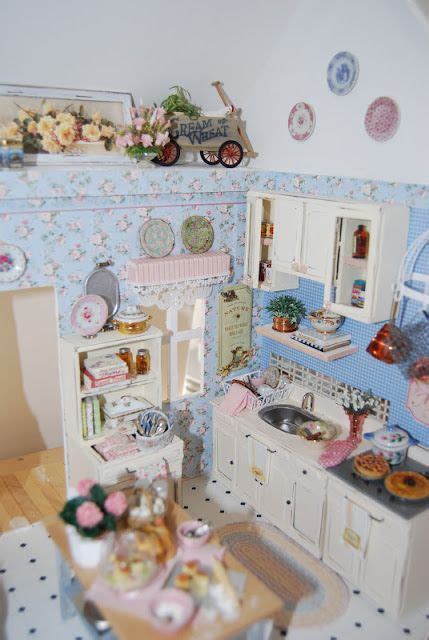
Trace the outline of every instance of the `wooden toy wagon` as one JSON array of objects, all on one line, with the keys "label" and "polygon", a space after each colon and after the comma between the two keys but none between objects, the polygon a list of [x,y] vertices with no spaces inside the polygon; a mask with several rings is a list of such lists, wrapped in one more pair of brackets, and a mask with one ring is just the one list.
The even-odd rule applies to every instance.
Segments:
[{"label": "wooden toy wagon", "polygon": [[163,166],[171,166],[178,161],[182,150],[195,152],[199,152],[202,160],[209,165],[215,165],[220,164],[227,168],[233,168],[238,166],[244,158],[253,158],[257,156],[246,133],[244,124],[241,119],[241,109],[236,109],[224,91],[220,81],[216,81],[211,84],[216,88],[225,107],[225,113],[221,115],[213,115],[209,113],[196,117],[191,117],[183,113],[175,112],[170,118],[172,125],[170,131],[170,141],[164,146],[160,155],[152,161]]}]

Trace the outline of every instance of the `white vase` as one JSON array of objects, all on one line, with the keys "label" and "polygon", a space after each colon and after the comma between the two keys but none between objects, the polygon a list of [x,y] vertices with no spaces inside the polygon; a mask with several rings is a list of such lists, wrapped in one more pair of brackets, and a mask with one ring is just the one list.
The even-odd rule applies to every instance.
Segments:
[{"label": "white vase", "polygon": [[73,525],[66,525],[66,530],[70,552],[74,561],[82,568],[95,568],[101,561],[108,547],[114,533],[108,532],[97,538],[88,538],[81,535]]},{"label": "white vase", "polygon": [[146,153],[143,157],[139,158],[133,158],[133,160],[140,168],[145,169],[153,169],[157,166],[151,161],[158,155],[155,153]]}]

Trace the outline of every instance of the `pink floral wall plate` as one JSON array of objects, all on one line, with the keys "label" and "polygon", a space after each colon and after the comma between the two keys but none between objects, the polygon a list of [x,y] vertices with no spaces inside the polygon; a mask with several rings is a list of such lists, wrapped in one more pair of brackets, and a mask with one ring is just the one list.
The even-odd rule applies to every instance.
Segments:
[{"label": "pink floral wall plate", "polygon": [[429,426],[429,382],[420,380],[410,380],[407,401],[407,407],[417,421],[426,425]]},{"label": "pink floral wall plate", "polygon": [[393,137],[398,129],[400,118],[400,112],[397,103],[391,98],[383,96],[376,99],[370,104],[366,112],[364,124],[368,135],[375,140],[381,142],[385,141]]},{"label": "pink floral wall plate", "polygon": [[94,294],[90,294],[79,298],[72,307],[71,316],[70,320],[73,331],[78,334],[84,336],[93,336],[101,330],[106,322],[108,315],[108,308],[104,299],[100,296]]},{"label": "pink floral wall plate", "polygon": [[312,106],[304,102],[299,102],[293,106],[290,112],[288,120],[288,128],[291,136],[296,140],[303,141],[310,137],[313,132],[315,124],[315,113]]}]

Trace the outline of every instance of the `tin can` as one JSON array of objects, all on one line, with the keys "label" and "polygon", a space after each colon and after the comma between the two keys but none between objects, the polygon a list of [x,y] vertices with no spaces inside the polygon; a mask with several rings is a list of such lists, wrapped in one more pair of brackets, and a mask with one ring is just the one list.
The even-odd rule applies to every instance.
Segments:
[{"label": "tin can", "polygon": [[267,222],[266,225],[266,233],[265,237],[269,238],[273,238],[274,230],[274,224],[269,222]]},{"label": "tin can", "polygon": [[365,299],[366,281],[364,280],[358,279],[353,282],[351,301],[351,305],[356,307],[363,308],[365,303]]}]

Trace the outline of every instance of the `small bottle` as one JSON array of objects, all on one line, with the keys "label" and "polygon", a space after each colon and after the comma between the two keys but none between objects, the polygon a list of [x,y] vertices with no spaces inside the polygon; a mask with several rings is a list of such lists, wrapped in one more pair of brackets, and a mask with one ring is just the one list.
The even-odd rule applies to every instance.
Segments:
[{"label": "small bottle", "polygon": [[129,372],[132,373],[133,366],[133,362],[132,355],[130,348],[126,347],[121,347],[119,350],[118,354],[119,358],[127,364]]},{"label": "small bottle", "polygon": [[138,375],[147,374],[150,370],[150,353],[148,349],[138,349],[136,359],[136,372]]},{"label": "small bottle", "polygon": [[366,229],[365,225],[360,224],[354,233],[353,244],[353,258],[366,259],[368,254],[369,240],[369,233]]}]

